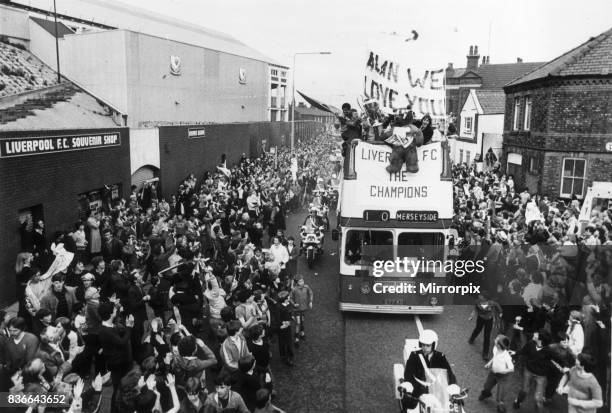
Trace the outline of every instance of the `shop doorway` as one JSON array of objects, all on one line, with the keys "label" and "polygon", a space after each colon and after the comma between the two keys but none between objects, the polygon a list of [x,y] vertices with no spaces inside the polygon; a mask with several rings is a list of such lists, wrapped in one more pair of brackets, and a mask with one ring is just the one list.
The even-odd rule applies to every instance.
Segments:
[{"label": "shop doorway", "polygon": [[[160,171],[157,167],[150,165],[146,165],[141,167],[134,172],[131,177],[131,185],[132,191],[140,192],[145,184],[145,183],[154,181],[159,180],[160,175]],[[159,189],[159,182],[158,187]]]},{"label": "shop doorway", "polygon": [[84,193],[78,194],[79,218],[82,222],[85,222],[89,216],[90,211],[100,212],[104,211],[105,213],[109,214],[114,204],[119,201],[122,195],[122,186],[121,182],[116,184],[106,185],[102,188],[92,190]]},{"label": "shop doorway", "polygon": [[21,251],[32,251],[33,246],[32,241],[32,232],[34,228],[34,224],[40,220],[44,221],[44,210],[42,204],[39,204],[18,210],[18,220],[20,225],[19,229],[20,235],[20,241]]}]

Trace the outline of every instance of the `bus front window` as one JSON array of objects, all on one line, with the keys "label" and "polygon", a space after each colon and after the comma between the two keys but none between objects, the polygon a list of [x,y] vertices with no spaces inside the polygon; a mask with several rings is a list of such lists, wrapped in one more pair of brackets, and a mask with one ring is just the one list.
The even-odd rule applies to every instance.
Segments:
[{"label": "bus front window", "polygon": [[421,260],[430,261],[428,265],[429,273],[433,269],[443,267],[444,253],[444,234],[435,232],[424,233],[412,232],[404,232],[398,235],[398,256],[401,260],[405,257],[416,260],[423,261]]},{"label": "bus front window", "polygon": [[371,230],[348,230],[346,238],[346,242],[344,258],[346,264],[353,265],[360,265],[367,266],[371,265],[374,260],[393,260],[393,235],[391,231]]}]

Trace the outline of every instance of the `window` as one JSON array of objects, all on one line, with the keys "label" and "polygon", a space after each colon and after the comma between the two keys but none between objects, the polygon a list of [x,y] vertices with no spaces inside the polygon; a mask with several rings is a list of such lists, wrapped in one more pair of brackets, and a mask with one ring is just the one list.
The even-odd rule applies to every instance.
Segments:
[{"label": "window", "polygon": [[466,164],[470,165],[470,161],[471,155],[470,151],[466,151]]},{"label": "window", "polygon": [[473,118],[469,117],[465,117],[467,118],[464,118],[464,133],[467,134],[471,134],[472,132],[472,130]]},{"label": "window", "polygon": [[572,195],[583,196],[586,167],[586,161],[582,159],[570,158],[564,158],[563,164],[560,195],[564,197],[571,197]]},{"label": "window", "polygon": [[281,75],[282,77],[286,77],[287,73],[286,71],[281,71]]},{"label": "window", "polygon": [[401,232],[398,237],[398,257],[415,257],[429,259],[444,259],[444,234],[435,232],[429,233]]},{"label": "window", "polygon": [[347,233],[344,259],[346,264],[353,265],[369,265],[376,260],[393,260],[393,233],[390,231],[376,230],[349,230]]},{"label": "window", "polygon": [[514,99],[514,109],[513,126],[513,130],[519,130],[520,110],[520,100],[518,97]]},{"label": "window", "polygon": [[530,96],[526,96],[528,97],[525,97],[525,108],[524,121],[524,125],[523,129],[527,131],[530,130],[531,110],[531,104],[532,104]]},{"label": "window", "polygon": [[271,70],[271,75],[274,76],[278,76],[278,70],[274,69]]},{"label": "window", "polygon": [[463,163],[463,149],[460,149],[459,152],[459,162],[460,164]]}]

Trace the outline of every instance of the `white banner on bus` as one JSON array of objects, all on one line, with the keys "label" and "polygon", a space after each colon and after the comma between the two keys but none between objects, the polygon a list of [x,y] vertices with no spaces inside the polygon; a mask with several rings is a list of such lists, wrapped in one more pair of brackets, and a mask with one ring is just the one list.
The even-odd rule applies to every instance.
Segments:
[{"label": "white banner on bus", "polygon": [[399,211],[438,211],[438,218],[452,218],[453,200],[452,182],[440,180],[443,163],[443,154],[441,144],[437,142],[422,146],[417,149],[419,170],[416,174],[408,172],[404,163],[401,172],[391,174],[386,171],[386,167],[389,163],[391,148],[386,145],[376,145],[360,141],[355,150],[355,180],[344,180],[341,210],[343,217],[362,217],[365,210],[388,210],[391,218],[395,219]]},{"label": "white banner on bus", "polygon": [[373,98],[379,101],[380,106],[390,110],[405,108],[410,104],[415,113],[415,117],[420,118],[428,113],[434,118],[443,118],[446,112],[444,80],[446,63],[448,58],[441,53],[437,53],[435,44],[419,37],[415,40],[406,38],[400,35],[381,34],[369,40],[364,62],[363,91],[364,98]]}]

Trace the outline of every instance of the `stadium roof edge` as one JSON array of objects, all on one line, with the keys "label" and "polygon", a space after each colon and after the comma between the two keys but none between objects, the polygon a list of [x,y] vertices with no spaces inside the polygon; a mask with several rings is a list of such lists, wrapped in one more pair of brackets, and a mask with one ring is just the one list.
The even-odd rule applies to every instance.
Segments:
[{"label": "stadium roof edge", "polygon": [[[89,23],[108,30],[121,29],[169,40],[243,57],[288,69],[290,68],[276,61],[263,53],[228,34],[179,19],[167,16],[145,9],[129,5],[129,4],[112,0],[80,0],[81,2],[125,16],[129,16],[129,23],[123,23],[113,24],[113,27],[92,21]],[[3,0],[0,3],[10,7],[19,8],[35,12],[45,12],[45,10],[33,8],[30,0],[15,0],[11,1]],[[147,22],[159,25],[148,31],[138,30],[131,22],[134,15],[141,16]],[[193,32],[195,38],[193,42],[176,32],[172,33],[172,27],[185,31]],[[63,14],[58,8],[58,17],[81,22],[86,25],[89,20]],[[167,37],[161,36],[155,33],[164,33],[159,24],[169,26],[171,34]],[[207,36],[203,41],[198,41],[198,36]],[[216,42],[221,43],[216,46]]]},{"label": "stadium roof edge", "polygon": [[253,56],[247,56],[225,50],[216,49],[199,44],[157,35],[141,32],[135,30],[122,28],[111,30],[107,30],[68,34],[63,37],[97,35],[111,31],[121,31],[134,33],[160,39],[167,40],[183,44],[224,53],[244,58],[258,61],[278,67],[289,69],[289,67],[278,63],[271,59],[267,60],[263,60],[264,55],[261,55],[262,58],[258,58]]}]

